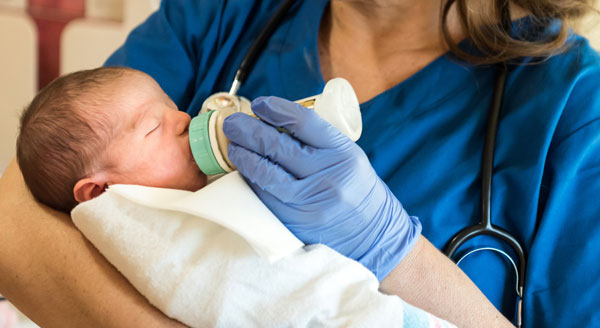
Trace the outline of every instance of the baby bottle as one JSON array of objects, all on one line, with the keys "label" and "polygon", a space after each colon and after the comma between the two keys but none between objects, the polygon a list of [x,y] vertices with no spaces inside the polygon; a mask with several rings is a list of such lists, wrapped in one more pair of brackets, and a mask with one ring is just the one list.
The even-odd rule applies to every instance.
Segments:
[{"label": "baby bottle", "polygon": [[[194,159],[201,170],[207,175],[212,175],[230,172],[236,169],[229,159],[227,150],[230,142],[222,130],[223,121],[228,116],[236,112],[243,112],[255,117],[251,110],[250,102],[245,98],[222,92],[211,96],[204,102],[199,115],[192,119],[189,128],[189,137],[190,145]],[[320,116],[354,141],[358,140],[362,131],[362,122],[358,100],[352,87],[346,79],[336,78],[328,81],[321,94],[296,101],[299,105],[315,110]]]}]

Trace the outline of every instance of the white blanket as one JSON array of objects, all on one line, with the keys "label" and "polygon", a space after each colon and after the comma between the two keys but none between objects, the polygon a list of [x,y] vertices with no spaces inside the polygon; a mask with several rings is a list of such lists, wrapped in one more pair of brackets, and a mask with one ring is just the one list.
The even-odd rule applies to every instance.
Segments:
[{"label": "white blanket", "polygon": [[396,296],[388,296],[378,292],[378,283],[374,275],[361,265],[322,245],[303,246],[268,210],[257,198],[238,173],[233,172],[195,193],[183,191],[136,186],[112,186],[100,197],[77,206],[71,213],[75,224],[99,250],[150,302],[167,315],[191,327],[399,327],[403,325],[425,327],[444,327],[448,324],[421,310],[408,305]]}]

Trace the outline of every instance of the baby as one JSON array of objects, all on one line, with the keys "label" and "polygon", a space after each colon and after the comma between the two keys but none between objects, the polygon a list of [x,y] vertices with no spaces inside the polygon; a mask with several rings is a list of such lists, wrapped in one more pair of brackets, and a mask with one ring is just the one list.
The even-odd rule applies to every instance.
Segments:
[{"label": "baby", "polygon": [[133,184],[195,191],[206,185],[206,176],[200,171],[191,154],[188,136],[189,115],[179,110],[154,79],[141,71],[122,67],[104,67],[91,70],[80,71],[58,78],[40,92],[22,114],[20,132],[17,141],[17,160],[27,185],[37,200],[53,208],[68,213],[78,204],[98,196],[111,184]]}]

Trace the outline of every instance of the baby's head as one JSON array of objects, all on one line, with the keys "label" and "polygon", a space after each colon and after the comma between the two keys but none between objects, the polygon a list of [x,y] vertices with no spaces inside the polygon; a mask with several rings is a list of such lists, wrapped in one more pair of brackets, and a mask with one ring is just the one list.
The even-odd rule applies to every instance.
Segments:
[{"label": "baby's head", "polygon": [[101,194],[110,184],[136,184],[157,187],[197,190],[206,185],[206,177],[197,167],[190,151],[188,135],[189,115],[179,111],[173,102],[150,76],[142,72],[128,68],[107,67],[72,73],[57,79],[40,92],[22,114],[20,132],[17,141],[17,159],[26,183],[34,196],[41,202],[63,212],[69,212],[78,203],[91,199]]}]

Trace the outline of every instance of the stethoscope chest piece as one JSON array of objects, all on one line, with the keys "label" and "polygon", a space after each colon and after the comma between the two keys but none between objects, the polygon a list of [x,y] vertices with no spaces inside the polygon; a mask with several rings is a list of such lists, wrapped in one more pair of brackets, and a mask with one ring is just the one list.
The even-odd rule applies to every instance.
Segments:
[{"label": "stethoscope chest piece", "polygon": [[249,100],[243,97],[235,95],[232,95],[226,92],[220,92],[212,95],[207,98],[203,103],[200,112],[200,114],[206,113],[212,110],[217,111],[224,109],[230,109],[235,112],[243,112],[248,114],[252,114],[251,105]]}]

